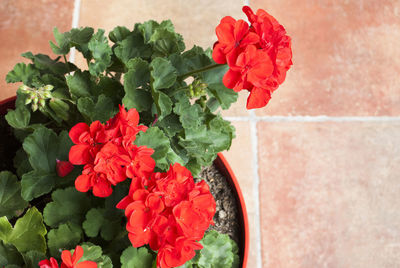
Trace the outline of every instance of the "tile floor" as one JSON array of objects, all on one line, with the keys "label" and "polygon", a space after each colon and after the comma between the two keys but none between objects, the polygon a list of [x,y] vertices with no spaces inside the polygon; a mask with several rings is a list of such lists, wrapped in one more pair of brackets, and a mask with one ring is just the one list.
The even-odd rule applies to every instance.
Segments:
[{"label": "tile floor", "polygon": [[[246,98],[242,93],[239,102],[223,115],[233,122],[237,130],[237,137],[230,151],[225,153],[238,177],[247,203],[251,234],[249,268],[370,267],[400,267],[400,167],[400,2],[396,0],[319,0],[250,0],[253,9],[262,8],[274,15],[286,28],[293,40],[294,66],[289,72],[286,81],[275,94],[267,108],[251,112],[244,110]],[[72,26],[90,26],[110,30],[119,24],[131,27],[139,20],[172,18],[178,32],[182,33],[189,47],[193,44],[211,46],[215,40],[214,28],[222,16],[227,15],[242,19],[241,6],[249,1],[237,0],[151,0],[38,0],[34,1],[2,0],[0,4],[0,77],[0,99],[13,95],[16,86],[5,85],[3,77],[25,51],[50,53],[48,42],[52,36],[52,28],[57,25],[63,32]]]}]

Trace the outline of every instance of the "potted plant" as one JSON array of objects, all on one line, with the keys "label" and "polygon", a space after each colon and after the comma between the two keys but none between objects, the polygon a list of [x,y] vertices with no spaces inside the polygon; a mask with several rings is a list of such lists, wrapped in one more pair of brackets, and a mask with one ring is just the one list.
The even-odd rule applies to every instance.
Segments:
[{"label": "potted plant", "polygon": [[[55,43],[50,42],[51,48],[58,57],[54,59],[46,55],[27,52],[21,55],[33,63],[18,63],[5,79],[10,83],[21,82],[16,99],[1,103],[2,110],[16,104],[3,118],[1,136],[7,147],[2,153],[3,164],[0,178],[0,267],[38,267],[46,268],[69,267],[246,267],[248,238],[246,211],[241,193],[230,167],[219,153],[229,148],[235,135],[234,127],[219,114],[219,108],[226,109],[237,99],[237,92],[245,89],[250,92],[247,103],[247,109],[263,107],[268,103],[272,93],[284,80],[291,63],[290,39],[281,25],[265,11],[259,9],[255,15],[249,7],[243,7],[250,23],[225,16],[216,28],[218,40],[212,49],[205,50],[197,46],[186,51],[182,36],[175,32],[171,21],[137,23],[132,30],[119,26],[108,34],[109,41],[102,31],[86,27],[62,33],[54,29]],[[221,232],[217,221],[227,215],[220,204],[218,189],[231,194],[240,204],[238,217],[241,221],[245,238]],[[82,70],[65,58],[72,47],[80,52],[87,61],[87,70]],[[6,127],[4,118],[12,130]],[[230,218],[227,224],[236,222]]]}]

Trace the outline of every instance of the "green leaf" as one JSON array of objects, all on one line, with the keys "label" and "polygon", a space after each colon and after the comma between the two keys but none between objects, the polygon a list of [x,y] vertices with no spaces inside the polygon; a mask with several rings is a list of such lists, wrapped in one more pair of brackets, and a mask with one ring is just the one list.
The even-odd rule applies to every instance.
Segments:
[{"label": "green leaf", "polygon": [[149,64],[145,61],[140,58],[135,58],[130,60],[127,64],[129,70],[124,76],[124,82],[125,96],[122,101],[122,102],[126,107],[128,109],[134,108],[138,110],[138,112],[144,111],[150,109],[152,102],[152,98],[150,92],[146,91],[145,87],[146,87],[150,80],[150,73]]},{"label": "green leaf", "polygon": [[93,28],[87,27],[78,29],[76,28],[72,29],[68,32],[60,33],[56,27],[53,31],[57,45],[50,41],[50,45],[54,53],[60,55],[64,55],[69,53],[70,47],[75,47],[84,54],[85,59],[89,56],[88,53],[87,43],[89,42],[94,32]]},{"label": "green leaf", "polygon": [[56,26],[53,30],[53,32],[57,45],[50,41],[50,45],[54,54],[64,55],[68,54],[70,48],[70,44],[68,39],[67,37],[68,33],[63,33],[65,34],[60,33],[57,27]]},{"label": "green leaf", "polygon": [[73,248],[81,241],[82,235],[82,230],[80,226],[70,222],[64,223],[66,224],[61,224],[58,228],[50,230],[47,236],[48,241],[48,245],[50,252],[51,256],[56,257],[60,256],[60,252],[64,249]]},{"label": "green leaf", "polygon": [[6,76],[6,82],[9,83],[23,82],[23,84],[30,86],[34,78],[38,77],[40,74],[38,70],[31,64],[26,65],[25,63],[19,63],[15,65],[13,70],[9,72]]},{"label": "green leaf", "polygon": [[29,201],[43,194],[50,192],[59,178],[56,173],[56,160],[67,160],[69,151],[72,145],[72,143],[66,131],[61,132],[58,137],[52,130],[43,127],[36,129],[36,130],[24,140],[23,147],[25,151],[28,155],[30,164],[34,170],[23,175],[21,183],[22,189],[22,196],[25,200]]},{"label": "green leaf", "polygon": [[152,90],[152,95],[157,108],[157,112],[159,117],[159,119],[161,119],[170,114],[172,110],[172,100],[164,93],[160,91],[158,91]]},{"label": "green leaf", "polygon": [[103,94],[112,100],[116,107],[120,104],[121,104],[121,100],[125,94],[123,85],[118,81],[109,77],[105,76],[101,77],[99,82],[96,87],[97,87],[96,92],[100,93],[98,94]]},{"label": "green leaf", "polygon": [[0,173],[0,216],[7,216],[7,218],[11,218],[19,214],[28,204],[25,200],[22,199],[21,194],[21,185],[16,176],[11,173],[12,172],[4,171]]},{"label": "green leaf", "polygon": [[177,72],[173,65],[172,64],[168,59],[157,57],[152,61],[150,65],[151,69],[152,85],[153,89],[157,91],[158,90],[171,87],[175,82],[177,78]]},{"label": "green leaf", "polygon": [[57,61],[60,58],[54,59],[56,60],[51,59],[48,55],[40,54],[33,55],[30,51],[26,53],[22,54],[22,56],[31,59],[37,69],[47,71],[57,75],[63,75],[70,72],[75,71],[77,68],[74,64],[70,63],[66,63]]},{"label": "green leaf", "polygon": [[209,130],[207,135],[208,135],[211,140],[213,140],[213,149],[216,153],[222,151],[227,150],[230,148],[232,140],[235,136],[235,129],[231,124],[230,122],[225,120],[219,115],[216,116],[216,117],[209,122]]},{"label": "green leaf", "polygon": [[238,98],[238,93],[231,89],[226,88],[222,83],[215,83],[213,84],[209,84],[208,87],[209,92],[217,99],[222,109],[227,109],[229,108],[231,104],[236,102]]},{"label": "green leaf", "polygon": [[140,31],[146,43],[150,43],[152,45],[156,55],[160,56],[164,56],[175,53],[179,53],[183,51],[185,47],[182,36],[179,34],[175,33],[173,23],[169,20],[164,21],[160,23],[160,24],[152,20],[140,24],[136,24],[134,29]]},{"label": "green leaf", "polygon": [[179,116],[174,113],[172,113],[162,119],[157,121],[156,126],[160,127],[169,137],[173,137],[179,132],[183,129],[182,126],[182,124],[179,119]]},{"label": "green leaf", "polygon": [[121,263],[121,268],[139,268],[152,267],[152,262],[153,264],[154,259],[153,255],[149,252],[147,248],[143,247],[139,248],[129,247],[128,248],[124,250],[122,254],[120,259]]},{"label": "green leaf", "polygon": [[54,174],[41,171],[34,170],[23,175],[21,182],[21,194],[24,200],[30,201],[35,198],[43,195],[50,192],[54,188],[56,181],[59,177]]},{"label": "green leaf", "polygon": [[25,253],[31,250],[36,250],[45,253],[46,251],[46,242],[44,237],[47,231],[43,223],[43,219],[41,214],[35,207],[31,207],[26,213],[23,217],[18,219],[13,229],[5,216],[0,219],[0,239],[7,243],[14,245],[20,253]]},{"label": "green leaf", "polygon": [[10,267],[7,265],[16,265],[17,267],[21,267],[23,263],[23,259],[22,256],[15,247],[11,244],[4,243],[4,242],[0,240],[0,267]]},{"label": "green leaf", "polygon": [[152,157],[156,162],[156,166],[163,170],[168,169],[169,165],[174,163],[177,157],[171,149],[170,142],[167,136],[157,127],[149,127],[146,132],[140,132],[136,138],[135,143],[139,146],[146,146],[153,149],[155,151]]},{"label": "green leaf", "polygon": [[[113,267],[111,259],[106,255],[103,255],[101,247],[90,243],[86,243],[81,245],[84,252],[83,256],[82,257],[79,262],[88,261],[93,261],[97,263],[98,268],[111,268]],[[74,251],[75,250],[71,250],[72,255]]]},{"label": "green leaf", "polygon": [[10,126],[17,129],[24,129],[28,127],[30,121],[31,115],[30,111],[26,108],[26,107],[22,106],[14,110],[10,110],[5,116],[5,118]]},{"label": "green leaf", "polygon": [[82,222],[88,209],[90,208],[90,199],[83,193],[77,191],[74,187],[63,189],[58,189],[52,193],[52,197],[53,201],[47,204],[45,208],[43,213],[46,224],[54,228],[63,223],[70,222],[75,223],[80,225]]},{"label": "green leaf", "polygon": [[204,118],[202,117],[204,117],[202,109],[200,105],[196,104],[191,105],[188,99],[187,100],[183,99],[182,99],[177,103],[175,105],[174,112],[179,115],[179,119],[182,124],[183,128],[194,128],[200,126]]},{"label": "green leaf", "polygon": [[44,127],[37,129],[30,135],[26,138],[23,144],[23,147],[29,157],[29,161],[33,168],[36,170],[44,171],[50,173],[55,173],[56,169],[56,159],[63,160],[67,160],[70,147],[73,145],[66,131],[61,132],[59,136],[53,131]]},{"label": "green leaf", "polygon": [[69,109],[69,105],[60,99],[56,98],[52,98],[49,102],[49,107],[53,110],[56,115],[66,121],[69,119],[69,112],[68,114]]},{"label": "green leaf", "polygon": [[151,48],[149,45],[145,44],[142,36],[138,33],[134,32],[127,37],[123,40],[117,43],[117,47],[114,50],[115,55],[126,65],[130,59],[138,57],[145,58],[149,58],[151,55]]},{"label": "green leaf", "polygon": [[82,72],[81,71],[77,71],[72,75],[70,75],[66,76],[67,85],[68,85],[71,95],[72,95],[76,98],[83,97],[90,97],[92,94],[92,87],[94,87],[94,83],[92,82],[90,77],[90,73],[86,71]]},{"label": "green leaf", "polygon": [[83,223],[83,228],[87,236],[92,237],[96,237],[100,233],[103,238],[107,241],[109,241],[113,239],[117,233],[118,229],[114,227],[118,224],[119,220],[117,217],[116,220],[112,221],[106,218],[105,209],[93,208],[86,213],[86,219]]},{"label": "green leaf", "polygon": [[183,39],[179,34],[171,32],[168,30],[164,28],[157,28],[151,37],[150,42],[153,46],[154,50],[158,52],[160,56],[166,56],[177,52],[181,52],[184,50],[185,46],[183,42]]},{"label": "green leaf", "polygon": [[131,31],[125,27],[123,26],[116,26],[109,34],[109,38],[112,42],[116,43],[120,41],[122,41],[126,38],[131,34]]},{"label": "green leaf", "polygon": [[150,20],[143,23],[135,25],[135,28],[139,28],[138,29],[141,33],[143,37],[145,42],[148,43],[150,42],[150,39],[153,34],[155,30],[155,29],[159,27],[159,23],[153,20]]},{"label": "green leaf", "polygon": [[183,53],[182,56],[184,60],[184,63],[186,70],[185,72],[191,71],[193,70],[202,68],[212,64],[212,62],[208,56],[207,56],[202,48],[198,46],[193,46],[193,48]]},{"label": "green leaf", "polygon": [[102,94],[98,98],[96,103],[93,102],[92,98],[88,97],[85,97],[78,99],[77,107],[80,112],[84,115],[89,118],[91,122],[98,120],[104,123],[105,122],[115,115],[116,111],[115,110],[114,105],[111,99]]},{"label": "green leaf", "polygon": [[31,250],[24,254],[23,257],[25,264],[25,268],[36,268],[41,260],[43,260],[47,259],[46,255],[43,253],[35,250]]},{"label": "green leaf", "polygon": [[88,49],[91,51],[94,62],[89,62],[89,68],[90,74],[94,76],[98,76],[105,71],[107,67],[111,65],[111,58],[112,52],[111,48],[108,44],[108,40],[104,35],[104,29],[99,29],[97,33],[92,37],[88,44]]},{"label": "green leaf", "polygon": [[209,231],[203,238],[200,242],[203,245],[203,249],[200,250],[200,257],[198,261],[199,267],[204,268],[213,268],[238,267],[237,263],[238,255],[237,257],[238,250],[237,246],[234,241],[230,239],[228,235],[219,233],[215,231]]},{"label": "green leaf", "polygon": [[22,175],[32,170],[32,168],[30,165],[28,157],[26,153],[23,149],[24,148],[20,148],[16,153],[13,163],[14,167],[17,171],[16,172],[18,176],[18,177],[22,177]]}]

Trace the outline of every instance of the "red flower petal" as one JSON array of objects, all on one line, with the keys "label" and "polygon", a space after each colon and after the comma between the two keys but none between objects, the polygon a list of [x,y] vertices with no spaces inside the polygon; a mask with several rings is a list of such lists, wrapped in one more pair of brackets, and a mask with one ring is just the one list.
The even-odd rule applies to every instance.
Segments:
[{"label": "red flower petal", "polygon": [[112,190],[111,185],[105,178],[99,178],[97,182],[93,185],[93,195],[97,196],[98,197],[107,197],[111,195],[112,194]]},{"label": "red flower petal", "polygon": [[238,43],[234,45],[238,46],[240,41],[243,39],[248,32],[249,28],[248,23],[243,20],[237,20],[234,26],[234,38],[237,43],[238,41]]},{"label": "red flower petal", "polygon": [[225,64],[227,62],[225,53],[223,52],[224,46],[218,42],[216,43],[215,43],[212,54],[212,57],[215,62],[219,64]]},{"label": "red flower petal", "polygon": [[76,246],[76,247],[73,254],[72,259],[74,265],[76,265],[81,257],[82,257],[84,252],[83,253],[83,248],[80,246]]},{"label": "red flower petal", "polygon": [[240,72],[236,72],[231,69],[229,69],[225,74],[223,78],[223,84],[228,88],[233,89],[237,83],[241,80],[241,74]]},{"label": "red flower petal", "polygon": [[90,261],[85,261],[78,263],[76,266],[76,268],[96,268],[98,267],[96,262]]},{"label": "red flower petal", "polygon": [[74,144],[78,144],[81,143],[80,139],[79,139],[82,133],[90,131],[89,130],[89,126],[85,123],[79,123],[72,127],[69,133],[69,135],[71,139]]},{"label": "red flower petal", "polygon": [[64,264],[68,267],[72,267],[73,265],[73,260],[71,254],[72,253],[68,250],[64,250],[63,252],[62,250],[61,258],[63,262],[63,264]]},{"label": "red flower petal", "polygon": [[266,106],[271,98],[271,94],[269,90],[261,88],[255,87],[251,90],[251,91],[249,96],[247,100],[247,104],[246,108],[249,109],[260,108]]},{"label": "red flower petal", "polygon": [[84,165],[89,163],[93,161],[92,157],[90,153],[90,146],[85,144],[80,144],[72,146],[69,152],[69,160],[72,164],[77,165]]},{"label": "red flower petal", "polygon": [[229,16],[227,16],[222,19],[220,24],[216,27],[216,34],[218,38],[218,40],[221,44],[225,45],[233,43],[235,39],[233,34],[234,26],[236,20]]},{"label": "red flower petal", "polygon": [[90,189],[92,185],[91,186],[90,176],[86,174],[81,174],[83,175],[78,176],[75,181],[75,187],[78,191],[82,192],[86,192]]},{"label": "red flower petal", "polygon": [[56,160],[56,167],[57,175],[60,177],[64,177],[68,175],[74,168],[74,166],[68,161],[61,161],[57,159]]}]

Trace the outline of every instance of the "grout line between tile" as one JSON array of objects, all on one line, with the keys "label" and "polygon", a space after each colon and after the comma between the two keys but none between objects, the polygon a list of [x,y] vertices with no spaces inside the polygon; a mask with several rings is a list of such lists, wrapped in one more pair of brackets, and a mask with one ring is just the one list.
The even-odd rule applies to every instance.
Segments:
[{"label": "grout line between tile", "polygon": [[[79,24],[80,8],[81,4],[81,0],[75,0],[74,3],[74,7],[72,19],[72,28],[78,28]],[[75,48],[72,48],[70,51],[69,61],[73,63],[75,63],[75,57],[76,53]]]},{"label": "grout line between tile", "polygon": [[342,116],[344,117],[338,116],[287,116],[253,116],[227,116],[223,118],[229,121],[240,121],[271,122],[400,122],[400,117],[396,116]]},{"label": "grout line between tile", "polygon": [[250,111],[250,132],[252,144],[253,160],[254,165],[253,172],[254,181],[253,188],[255,200],[255,214],[256,218],[255,227],[255,231],[256,237],[251,238],[251,240],[256,240],[256,262],[257,268],[262,268],[261,249],[261,230],[260,206],[259,183],[259,176],[258,153],[258,144],[257,123],[257,119],[256,115],[254,111]]}]

